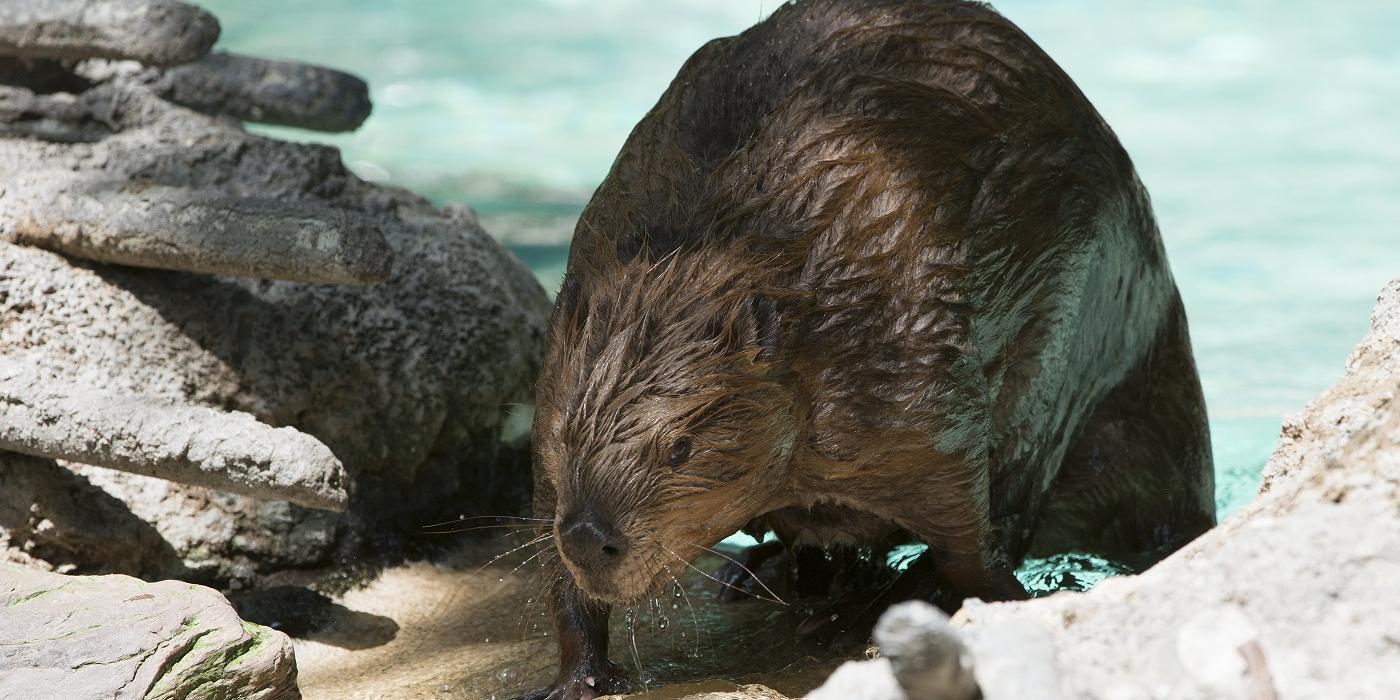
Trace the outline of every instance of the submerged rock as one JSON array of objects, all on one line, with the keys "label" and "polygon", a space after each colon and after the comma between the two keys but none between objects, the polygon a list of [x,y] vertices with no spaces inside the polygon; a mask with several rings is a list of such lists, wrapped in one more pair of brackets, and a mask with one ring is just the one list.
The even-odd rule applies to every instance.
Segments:
[{"label": "submerged rock", "polygon": [[1400,327],[1400,279],[1385,289],[1373,314],[1371,333],[1352,352],[1345,377],[1284,425],[1282,442],[1266,466],[1259,497],[1224,523],[1141,575],[1109,579],[1089,593],[1063,593],[1032,601],[985,604],[971,600],[953,620],[971,646],[987,700],[1024,696],[998,692],[989,681],[1023,666],[1025,656],[995,632],[1010,623],[1037,629],[1050,642],[1059,672],[1057,688],[1061,697],[1150,698],[1389,697],[1400,685],[1400,615],[1395,586],[1400,577]]},{"label": "submerged rock", "polygon": [[125,576],[63,576],[0,563],[0,626],[7,640],[23,640],[23,644],[0,644],[0,698],[64,697],[78,700],[99,698],[169,700],[197,697],[212,700],[280,700],[298,698],[296,665],[290,640],[280,632],[241,621],[227,601],[212,589],[171,581],[150,584]]}]

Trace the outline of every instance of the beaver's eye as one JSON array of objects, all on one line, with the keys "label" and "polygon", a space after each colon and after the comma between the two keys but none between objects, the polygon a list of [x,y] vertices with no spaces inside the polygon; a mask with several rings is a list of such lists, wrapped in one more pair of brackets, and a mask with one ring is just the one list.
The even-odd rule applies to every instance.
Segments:
[{"label": "beaver's eye", "polygon": [[691,442],[689,438],[681,437],[671,444],[668,451],[667,458],[668,463],[672,466],[676,466],[681,464],[688,460],[691,455]]}]

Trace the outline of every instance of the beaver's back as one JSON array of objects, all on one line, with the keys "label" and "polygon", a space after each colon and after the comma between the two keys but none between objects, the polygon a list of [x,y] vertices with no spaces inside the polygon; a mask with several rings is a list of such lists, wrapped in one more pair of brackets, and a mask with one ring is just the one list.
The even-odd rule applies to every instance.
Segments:
[{"label": "beaver's back", "polygon": [[806,0],[785,6],[742,35],[709,43],[690,59],[655,108],[637,127],[581,218],[569,267],[585,278],[602,258],[661,257],[678,249],[712,246],[730,249],[755,265],[756,285],[800,291],[805,302],[789,309],[795,368],[810,375],[814,445],[837,454],[854,436],[930,432],[938,451],[990,455],[1001,497],[1012,502],[1050,482],[1066,446],[1091,408],[1144,354],[1176,295],[1144,191],[1116,138],[1069,78],[1020,30],[985,5],[927,0]]},{"label": "beaver's back", "polygon": [[[812,231],[791,218],[795,208],[779,194],[809,185],[822,161],[855,155],[852,140],[876,140],[882,156],[936,176],[918,183],[945,207],[973,207],[982,180],[1010,150],[1055,143],[1061,171],[1087,155],[1099,163],[1076,177],[1121,183],[1132,168],[1111,133],[1066,75],[1022,32],[986,5],[932,0],[807,0],[781,6],[770,18],[739,35],[710,42],[692,55],[656,106],[634,130],[583,217],[575,238],[611,237],[625,258],[645,248],[653,259],[690,242],[736,236],[789,241]],[[985,220],[998,212],[980,210],[961,212]],[[1081,188],[1099,190],[1101,182],[1080,182]]]}]

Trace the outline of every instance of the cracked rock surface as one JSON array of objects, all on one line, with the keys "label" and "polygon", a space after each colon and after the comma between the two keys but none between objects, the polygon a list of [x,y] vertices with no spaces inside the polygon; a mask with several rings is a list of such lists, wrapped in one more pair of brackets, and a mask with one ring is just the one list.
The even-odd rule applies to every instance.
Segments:
[{"label": "cracked rock surface", "polygon": [[290,640],[283,633],[241,621],[225,598],[209,588],[171,581],[149,584],[127,576],[66,576],[0,563],[0,674],[0,698],[32,698],[173,700],[196,697],[211,700],[290,700],[301,697],[296,688],[296,668]]}]

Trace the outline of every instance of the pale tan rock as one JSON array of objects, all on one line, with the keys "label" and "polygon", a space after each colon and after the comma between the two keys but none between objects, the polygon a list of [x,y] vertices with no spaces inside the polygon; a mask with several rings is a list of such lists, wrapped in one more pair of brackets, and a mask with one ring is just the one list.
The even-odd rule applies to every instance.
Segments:
[{"label": "pale tan rock", "polygon": [[148,583],[126,576],[66,576],[0,563],[0,625],[6,642],[0,645],[0,697],[138,700],[177,700],[196,697],[211,700],[290,700],[298,697],[296,668],[291,641],[280,632],[241,621],[227,601],[212,589],[174,581]]}]

